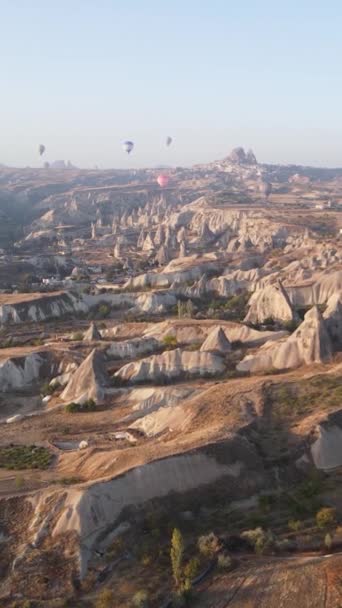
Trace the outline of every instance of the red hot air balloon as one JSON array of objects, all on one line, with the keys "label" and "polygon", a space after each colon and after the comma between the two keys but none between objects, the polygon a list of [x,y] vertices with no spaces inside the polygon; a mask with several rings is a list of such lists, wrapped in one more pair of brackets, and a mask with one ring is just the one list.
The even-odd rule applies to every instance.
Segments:
[{"label": "red hot air balloon", "polygon": [[169,182],[169,178],[168,176],[164,174],[160,174],[157,178],[157,181],[160,187],[165,187],[167,186]]}]

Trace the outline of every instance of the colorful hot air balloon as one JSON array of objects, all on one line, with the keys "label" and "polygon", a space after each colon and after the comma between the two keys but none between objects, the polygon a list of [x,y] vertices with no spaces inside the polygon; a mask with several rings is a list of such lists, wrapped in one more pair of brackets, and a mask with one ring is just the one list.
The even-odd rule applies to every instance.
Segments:
[{"label": "colorful hot air balloon", "polygon": [[40,144],[39,147],[39,154],[41,157],[44,153],[46,148],[45,147],[43,144]]},{"label": "colorful hot air balloon", "polygon": [[172,137],[168,136],[166,139],[166,145],[168,148],[171,144],[173,140],[172,141]]},{"label": "colorful hot air balloon", "polygon": [[160,187],[165,187],[167,186],[169,181],[169,177],[168,176],[164,174],[160,174],[157,178],[157,183],[158,183]]},{"label": "colorful hot air balloon", "polygon": [[126,151],[129,155],[132,150],[133,150],[134,146],[134,142],[127,140],[123,142],[122,146],[125,152]]}]

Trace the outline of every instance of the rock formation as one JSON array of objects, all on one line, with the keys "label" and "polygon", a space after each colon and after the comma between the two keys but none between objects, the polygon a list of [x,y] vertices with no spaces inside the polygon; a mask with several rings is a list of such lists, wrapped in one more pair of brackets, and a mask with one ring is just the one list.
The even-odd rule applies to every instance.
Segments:
[{"label": "rock formation", "polygon": [[332,341],[333,345],[336,350],[342,348],[342,296],[340,293],[336,293],[329,298],[326,309],[324,312],[323,316],[325,320],[325,324]]},{"label": "rock formation", "polygon": [[204,352],[208,351],[213,352],[221,353],[223,354],[231,351],[231,345],[222,327],[218,326],[213,328],[204,342],[201,347],[200,350]]},{"label": "rock formation", "polygon": [[152,357],[131,363],[122,367],[115,375],[123,380],[135,383],[144,382],[156,382],[180,378],[184,376],[189,377],[214,376],[223,373],[225,366],[221,357],[208,352],[204,352],[196,351],[192,352],[176,349],[171,351],[166,351],[160,355],[153,355]]},{"label": "rock formation", "polygon": [[73,402],[82,403],[92,398],[96,403],[100,402],[104,399],[106,388],[108,385],[108,378],[105,372],[105,366],[102,353],[94,349],[87,357],[73,375],[71,379],[64,390],[61,395],[62,400],[66,402]]},{"label": "rock formation", "polygon": [[330,360],[332,355],[332,344],[322,316],[317,307],[314,307],[305,314],[304,320],[294,333],[283,342],[265,344],[255,355],[247,355],[237,366],[237,371],[244,371],[255,372],[272,369],[284,369],[293,368],[303,365],[326,362]]},{"label": "rock formation", "polygon": [[91,342],[101,340],[101,335],[98,330],[95,323],[93,322],[92,322],[89,327],[87,331],[85,333],[83,337],[83,341],[87,342]]},{"label": "rock formation", "polygon": [[275,285],[270,285],[254,293],[251,297],[249,303],[249,309],[244,321],[245,323],[260,324],[269,318],[276,322],[285,323],[294,322],[298,321],[298,317],[282,284],[279,282]]}]

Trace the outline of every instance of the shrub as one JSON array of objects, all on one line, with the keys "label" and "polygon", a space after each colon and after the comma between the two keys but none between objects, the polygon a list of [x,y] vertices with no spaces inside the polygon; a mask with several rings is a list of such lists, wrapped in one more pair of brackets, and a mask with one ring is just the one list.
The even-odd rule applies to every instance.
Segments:
[{"label": "shrub", "polygon": [[319,528],[325,528],[330,527],[334,525],[336,520],[336,511],[334,508],[328,507],[323,507],[317,512],[316,517],[316,523]]},{"label": "shrub", "polygon": [[171,335],[167,335],[163,337],[162,342],[165,347],[177,347],[177,340],[176,336]]},{"label": "shrub", "polygon": [[217,564],[220,570],[229,570],[233,567],[232,566],[233,563],[231,557],[227,554],[221,553],[218,555]]},{"label": "shrub", "polygon": [[95,606],[95,608],[113,608],[114,604],[114,593],[110,589],[106,588],[99,593]]},{"label": "shrub", "polygon": [[288,527],[290,531],[296,532],[300,530],[302,526],[302,522],[300,520],[296,520],[292,519],[288,521]]},{"label": "shrub", "polygon": [[205,556],[211,558],[217,553],[220,548],[220,542],[217,536],[212,532],[207,535],[202,535],[204,536],[199,537],[197,545],[200,553]]},{"label": "shrub", "polygon": [[23,476],[21,475],[17,475],[15,478],[15,486],[17,490],[19,490],[23,488],[25,484],[25,480]]},{"label": "shrub", "polygon": [[132,599],[132,605],[136,608],[143,608],[147,607],[148,603],[148,593],[144,590],[138,590],[140,591],[136,592]]},{"label": "shrub", "polygon": [[41,393],[44,395],[52,395],[56,389],[58,387],[56,386],[52,386],[48,383],[50,382],[46,382],[42,385],[41,389]]},{"label": "shrub", "polygon": [[92,399],[88,399],[88,400],[81,404],[74,402],[72,402],[65,406],[65,410],[67,413],[71,413],[88,412],[95,411],[97,410],[97,406],[94,400]]},{"label": "shrub", "polygon": [[245,531],[241,534],[241,537],[247,540],[254,548],[255,552],[259,554],[263,554],[267,550],[271,549],[274,545],[274,537],[270,531],[265,531],[260,527],[258,527],[253,530],[249,530]]},{"label": "shrub", "polygon": [[110,308],[108,304],[103,304],[99,306],[98,310],[98,314],[99,318],[103,318],[101,319],[108,317],[110,313]]}]

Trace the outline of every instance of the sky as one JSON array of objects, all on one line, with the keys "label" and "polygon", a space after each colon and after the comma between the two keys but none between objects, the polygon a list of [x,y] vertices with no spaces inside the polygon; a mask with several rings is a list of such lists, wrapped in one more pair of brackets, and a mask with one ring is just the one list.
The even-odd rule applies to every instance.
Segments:
[{"label": "sky", "polygon": [[[165,165],[189,165],[223,158],[237,145],[253,149],[260,162],[294,163],[327,166],[342,166],[342,0],[242,0],[56,0],[0,0],[0,163],[17,166],[41,166],[37,145],[46,144],[46,161],[64,159],[82,167],[120,168]],[[129,156],[120,147],[126,138],[135,141],[135,151]],[[165,147],[167,135],[174,137],[173,146]]]}]

